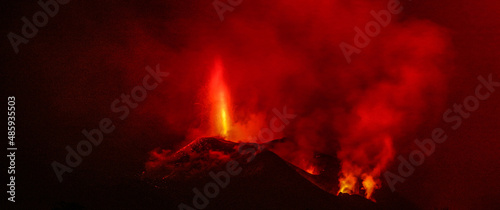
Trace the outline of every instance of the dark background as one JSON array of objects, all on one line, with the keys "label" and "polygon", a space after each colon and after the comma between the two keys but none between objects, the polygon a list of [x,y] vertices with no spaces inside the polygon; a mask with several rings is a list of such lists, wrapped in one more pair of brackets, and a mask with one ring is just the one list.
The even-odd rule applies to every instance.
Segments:
[{"label": "dark background", "polygon": [[[182,21],[176,25],[175,20],[183,20],[188,16],[205,20],[208,25],[221,24],[209,1],[173,1],[169,3],[154,1],[73,1],[66,5],[61,5],[59,13],[26,45],[21,45],[19,55],[14,53],[5,35],[10,31],[18,32],[21,26],[20,18],[24,16],[31,17],[39,8],[35,1],[7,1],[2,6],[2,23],[3,45],[2,68],[3,88],[6,94],[16,96],[16,147],[16,204],[8,204],[8,208],[19,208],[38,207],[45,210],[64,202],[74,202],[92,208],[103,206],[111,199],[127,200],[122,207],[133,206],[134,198],[140,196],[140,192],[131,192],[128,183],[139,178],[149,153],[155,147],[174,148],[185,137],[176,132],[186,126],[165,128],[163,120],[156,118],[147,110],[150,105],[140,106],[123,122],[116,121],[116,130],[106,138],[72,173],[64,175],[64,183],[59,183],[50,165],[52,161],[64,161],[66,145],[75,146],[83,137],[80,130],[96,128],[100,119],[112,115],[108,105],[122,93],[126,93],[141,81],[145,71],[139,71],[147,65],[161,64],[167,66],[176,62],[174,57],[166,59],[162,56],[136,56],[144,52],[128,52],[124,45],[132,45],[122,37],[130,33],[140,37],[133,28],[134,24],[158,24],[150,26],[152,37],[169,36],[163,44],[180,51],[188,40],[189,26],[177,34],[176,29],[186,23]],[[397,185],[397,192],[424,209],[440,208],[461,209],[492,209],[500,207],[498,199],[500,187],[499,139],[500,135],[498,122],[500,94],[498,89],[489,99],[481,103],[480,107],[456,132],[450,133],[447,142],[438,146],[435,153],[425,161],[407,181]],[[451,1],[412,0],[404,2],[405,8],[403,16],[409,18],[425,18],[449,29],[455,54],[454,58],[455,68],[449,77],[446,107],[451,107],[473,93],[477,83],[477,76],[493,73],[494,81],[499,81],[500,4],[494,0],[474,1],[459,0]],[[172,105],[165,109],[186,110],[179,101],[195,100],[187,96],[182,96],[185,86],[176,84],[173,77],[166,80],[151,97],[161,97],[161,92],[174,91],[179,92],[161,100]],[[153,18],[164,19],[172,23],[169,33],[154,30],[159,23],[145,21]],[[414,133],[420,137],[428,137],[436,124],[422,126]],[[193,82],[189,88],[196,89],[201,79],[201,75],[192,75]],[[138,69],[133,75],[124,73],[125,69]],[[172,75],[190,76],[172,69]]]}]

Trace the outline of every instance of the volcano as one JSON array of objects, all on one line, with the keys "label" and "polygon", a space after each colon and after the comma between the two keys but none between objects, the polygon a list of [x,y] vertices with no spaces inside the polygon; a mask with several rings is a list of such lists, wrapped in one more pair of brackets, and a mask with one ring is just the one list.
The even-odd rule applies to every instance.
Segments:
[{"label": "volcano", "polygon": [[[146,165],[142,178],[155,191],[154,195],[168,200],[165,204],[171,209],[382,209],[415,208],[410,204],[402,200],[392,201],[388,203],[381,202],[376,203],[359,195],[340,194],[337,196],[324,190],[321,186],[325,184],[322,180],[331,180],[322,177],[324,173],[335,169],[323,169],[319,175],[314,175],[299,168],[289,163],[278,156],[271,150],[286,139],[275,140],[264,144],[250,144],[227,141],[219,137],[209,137],[196,140],[177,151],[158,150],[151,152],[151,159]],[[318,155],[318,159],[327,159],[334,158]],[[336,185],[339,183],[325,183],[329,185]]]}]

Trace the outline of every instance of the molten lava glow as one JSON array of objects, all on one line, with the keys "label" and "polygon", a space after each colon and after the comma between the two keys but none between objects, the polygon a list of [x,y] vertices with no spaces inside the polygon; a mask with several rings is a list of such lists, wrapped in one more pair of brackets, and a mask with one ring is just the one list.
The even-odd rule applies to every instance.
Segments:
[{"label": "molten lava glow", "polygon": [[309,166],[305,171],[310,174],[313,175],[318,175],[320,174],[319,170],[315,167],[313,166]]},{"label": "molten lava glow", "polygon": [[[393,140],[394,130],[400,125],[403,120],[401,111],[394,108],[390,102],[391,95],[386,92],[394,87],[382,85],[379,88],[371,90],[373,95],[363,101],[356,107],[354,112],[356,119],[342,141],[344,148],[338,155],[342,161],[342,165],[339,182],[339,192],[351,194],[360,194],[360,187],[364,188],[364,196],[374,201],[372,197],[373,192],[381,187],[380,177],[381,173],[387,166],[394,156]],[[374,97],[377,99],[375,103]]]},{"label": "molten lava glow", "polygon": [[357,188],[355,188],[356,182],[356,177],[355,177],[351,174],[349,174],[339,180],[340,186],[339,193],[346,193],[348,194],[357,193]]},{"label": "molten lava glow", "polygon": [[375,182],[371,176],[367,176],[363,181],[362,184],[365,190],[365,194],[368,199],[372,199],[371,196],[373,192],[376,188],[376,186],[377,186]]},{"label": "molten lava glow", "polygon": [[212,122],[214,123],[213,128],[217,135],[226,138],[228,137],[230,128],[229,103],[229,95],[226,84],[223,79],[223,68],[221,60],[216,59],[213,71],[209,89],[210,93],[209,95],[212,108]]},{"label": "molten lava glow", "polygon": [[221,136],[226,137],[227,137],[229,128],[226,110],[227,110],[227,107],[223,106],[220,111],[221,113],[221,120],[222,127]]},{"label": "molten lava glow", "polygon": [[[339,193],[356,194],[360,194],[359,190],[358,177],[353,174],[349,174],[342,177],[339,180]],[[372,195],[375,190],[380,188],[380,184],[377,184],[377,183],[372,176],[366,174],[362,174],[361,177],[363,177],[362,185],[365,192],[364,196],[368,199],[372,199],[370,200],[375,201],[372,197]]]}]

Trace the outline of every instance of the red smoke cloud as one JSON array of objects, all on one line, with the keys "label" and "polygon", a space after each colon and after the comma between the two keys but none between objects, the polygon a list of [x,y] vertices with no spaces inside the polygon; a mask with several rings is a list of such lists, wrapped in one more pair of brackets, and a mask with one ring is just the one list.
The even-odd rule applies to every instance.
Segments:
[{"label": "red smoke cloud", "polygon": [[[447,31],[432,22],[421,20],[403,19],[396,15],[388,26],[383,28],[359,54],[353,54],[351,64],[347,63],[339,45],[343,42],[351,42],[356,34],[354,27],[363,27],[374,18],[369,12],[386,9],[388,1],[341,1],[323,0],[317,1],[295,0],[259,1],[245,1],[230,13],[226,13],[224,22],[220,22],[216,10],[208,5],[189,5],[195,13],[185,14],[175,13],[176,19],[167,19],[145,26],[136,23],[133,37],[129,40],[135,60],[139,57],[145,60],[162,60],[162,67],[171,73],[171,79],[166,87],[153,96],[146,110],[151,110],[152,117],[161,118],[168,132],[186,136],[187,142],[198,137],[209,119],[202,92],[210,81],[215,59],[220,57],[224,70],[224,78],[231,100],[231,123],[241,131],[234,141],[248,141],[245,136],[254,136],[268,121],[270,110],[286,106],[298,116],[282,134],[276,134],[275,138],[286,136],[292,143],[281,149],[280,155],[285,159],[306,170],[315,153],[322,153],[337,156],[341,162],[341,181],[349,180],[352,187],[342,191],[358,193],[364,179],[364,188],[376,189],[381,186],[379,177],[398,151],[397,147],[404,144],[405,135],[411,135],[419,125],[426,122],[442,107],[446,90],[446,73],[451,68],[447,64],[449,51]],[[331,189],[335,194],[338,189]]]}]

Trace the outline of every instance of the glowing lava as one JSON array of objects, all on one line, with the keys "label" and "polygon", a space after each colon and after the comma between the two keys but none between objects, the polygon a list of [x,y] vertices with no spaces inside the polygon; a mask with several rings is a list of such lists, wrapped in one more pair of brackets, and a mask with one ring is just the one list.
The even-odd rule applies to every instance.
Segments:
[{"label": "glowing lava", "polygon": [[[375,201],[372,195],[375,190],[380,188],[380,181],[377,174],[375,177],[366,173],[361,173],[360,168],[354,166],[353,170],[347,170],[353,172],[341,172],[341,176],[339,179],[339,189],[338,193],[357,194],[361,194],[360,189],[364,191],[364,196],[368,199]],[[361,179],[361,187],[359,182]]]},{"label": "glowing lava", "polygon": [[371,199],[373,200],[371,196],[375,189],[378,189],[377,185],[372,176],[366,176],[362,183],[363,187],[365,190],[365,192],[366,198]]},{"label": "glowing lava", "polygon": [[[352,164],[354,163],[344,162],[342,166],[342,170],[340,174],[339,183],[339,189],[338,193],[357,194],[363,194],[368,199],[375,201],[375,200],[372,196],[373,192],[381,187],[380,176],[381,171],[385,168],[390,159],[393,155],[391,144],[387,141],[391,141],[387,139],[385,141],[385,147],[380,156],[383,157],[379,157],[380,161],[374,168],[368,168]],[[363,190],[364,193],[359,191]]]},{"label": "glowing lava", "polygon": [[210,93],[209,95],[212,106],[212,121],[214,124],[214,129],[219,136],[226,138],[228,137],[230,128],[229,103],[229,93],[226,85],[223,78],[223,72],[224,68],[220,59],[216,59],[213,71],[209,89]]},{"label": "glowing lava", "polygon": [[344,177],[339,179],[339,184],[340,186],[339,193],[345,193],[350,194],[357,193],[357,191],[355,187],[357,180],[352,174],[349,174]]},{"label": "glowing lava", "polygon": [[317,169],[317,168],[313,166],[309,166],[311,167],[308,167],[305,171],[310,174],[313,175],[319,175],[320,173]]}]

